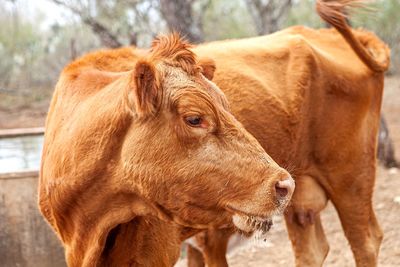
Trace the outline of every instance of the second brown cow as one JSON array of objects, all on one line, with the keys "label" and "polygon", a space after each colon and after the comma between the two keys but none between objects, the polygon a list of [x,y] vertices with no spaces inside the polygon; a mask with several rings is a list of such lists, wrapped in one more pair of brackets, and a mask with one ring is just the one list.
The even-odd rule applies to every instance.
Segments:
[{"label": "second brown cow", "polygon": [[[318,14],[337,29],[314,30],[304,27],[293,27],[268,36],[231,41],[215,42],[198,46],[195,50],[199,56],[211,56],[217,65],[214,80],[225,93],[231,105],[233,113],[257,139],[268,153],[280,164],[290,169],[296,181],[296,189],[290,206],[285,214],[286,224],[295,254],[297,266],[322,266],[329,249],[328,243],[323,230],[320,214],[330,199],[337,210],[346,236],[350,244],[357,266],[376,266],[381,241],[383,236],[372,207],[372,196],[375,178],[377,137],[383,88],[384,73],[389,63],[389,48],[371,32],[350,29],[344,15],[346,6],[360,1],[317,1]],[[213,229],[198,238],[208,266],[226,266],[225,251],[230,231]]]}]

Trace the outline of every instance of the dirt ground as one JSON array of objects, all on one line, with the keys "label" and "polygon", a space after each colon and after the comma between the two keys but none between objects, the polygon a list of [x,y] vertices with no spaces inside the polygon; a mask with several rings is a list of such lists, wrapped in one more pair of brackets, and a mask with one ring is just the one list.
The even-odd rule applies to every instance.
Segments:
[{"label": "dirt ground", "polygon": [[[374,198],[374,204],[378,219],[385,234],[379,257],[379,266],[391,267],[400,266],[400,171],[396,169],[387,170],[379,167]],[[228,260],[231,267],[246,266],[294,266],[293,254],[282,219],[277,217],[266,242],[260,241],[248,242],[228,255]],[[330,203],[322,215],[323,224],[330,246],[330,251],[324,266],[343,267],[354,266],[353,258],[348,243],[343,234],[339,219],[333,207]],[[0,107],[0,128],[33,127],[43,126],[47,110],[48,100],[44,100],[33,105],[11,108]],[[400,159],[400,76],[393,76],[386,79],[383,108],[383,113],[386,117],[391,135],[395,145],[397,159]],[[181,262],[180,267],[185,262]]]},{"label": "dirt ground", "polygon": [[3,95],[0,92],[0,129],[19,128],[42,127],[44,126],[48,108],[50,97],[46,97],[46,98],[36,102],[25,104],[26,103],[21,104],[22,101],[15,96]]}]

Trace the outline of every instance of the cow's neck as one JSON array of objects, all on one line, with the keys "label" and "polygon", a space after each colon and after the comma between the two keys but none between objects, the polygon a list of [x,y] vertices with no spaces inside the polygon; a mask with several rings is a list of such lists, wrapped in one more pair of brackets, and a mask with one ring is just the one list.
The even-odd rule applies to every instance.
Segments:
[{"label": "cow's neck", "polygon": [[142,266],[173,266],[179,257],[181,240],[180,235],[181,228],[172,223],[168,223],[151,216],[144,216],[142,217],[136,217],[132,220],[126,223],[118,225],[109,233],[104,251],[102,255],[102,261],[105,266],[136,266],[135,264]]}]

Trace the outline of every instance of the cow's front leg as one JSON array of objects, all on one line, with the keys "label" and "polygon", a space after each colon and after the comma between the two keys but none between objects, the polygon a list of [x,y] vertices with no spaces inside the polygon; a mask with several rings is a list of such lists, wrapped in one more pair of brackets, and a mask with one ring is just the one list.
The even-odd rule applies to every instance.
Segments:
[{"label": "cow's front leg", "polygon": [[292,200],[292,204],[288,209],[285,215],[285,219],[288,232],[295,255],[296,266],[313,266],[318,267],[322,266],[329,250],[329,246],[321,222],[320,215],[320,211],[325,208],[328,200],[324,190],[311,176],[301,176],[296,179],[296,188]]},{"label": "cow's front leg", "polygon": [[[196,242],[198,246],[202,251],[204,257],[204,261],[207,267],[227,267],[228,265],[226,258],[227,247],[229,239],[234,232],[234,228],[225,228],[223,229],[210,229],[204,232],[200,233],[195,236]],[[196,264],[201,264],[198,257],[197,258],[197,253],[189,253],[188,256],[188,260],[189,266],[202,266]]]},{"label": "cow's front leg", "polygon": [[190,244],[188,244],[187,256],[188,262],[188,267],[204,267],[205,265],[204,258],[202,253],[199,249],[195,247]]}]

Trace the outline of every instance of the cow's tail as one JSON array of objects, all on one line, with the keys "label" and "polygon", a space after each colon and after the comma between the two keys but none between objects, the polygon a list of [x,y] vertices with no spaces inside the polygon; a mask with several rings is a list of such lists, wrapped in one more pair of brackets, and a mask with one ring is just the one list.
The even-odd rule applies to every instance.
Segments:
[{"label": "cow's tail", "polygon": [[389,48],[382,42],[380,42],[377,37],[376,40],[372,45],[370,42],[366,48],[354,34],[346,19],[347,17],[345,10],[346,8],[359,7],[363,6],[362,0],[316,0],[316,8],[319,15],[322,19],[337,29],[361,60],[374,72],[383,72],[387,70],[389,65]]}]

